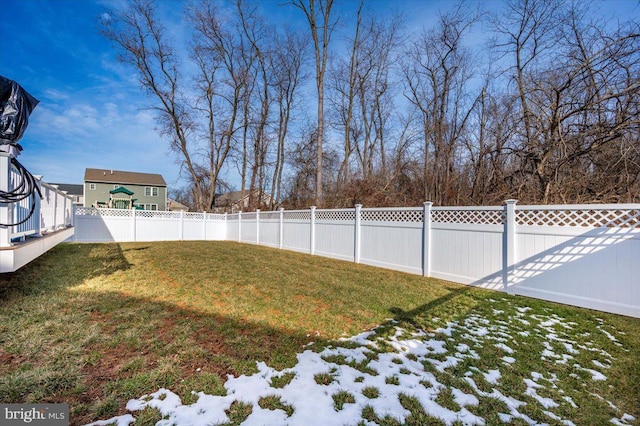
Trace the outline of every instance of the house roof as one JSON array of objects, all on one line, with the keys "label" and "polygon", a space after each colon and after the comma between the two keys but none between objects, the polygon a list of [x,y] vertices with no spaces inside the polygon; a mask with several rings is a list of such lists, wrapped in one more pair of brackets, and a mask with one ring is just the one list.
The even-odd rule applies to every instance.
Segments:
[{"label": "house roof", "polygon": [[[216,206],[230,205],[241,202],[244,198],[245,199],[249,197],[249,190],[244,190],[244,197],[241,197],[242,193],[241,191],[236,191],[219,194],[216,195],[215,202]],[[269,195],[262,193],[261,199],[268,199]],[[254,189],[254,196],[259,196],[259,191]]]},{"label": "house roof", "polygon": [[166,182],[160,174],[153,174],[115,170],[99,169],[87,168],[85,170],[84,181],[87,182],[110,183],[129,184],[140,185],[167,186]]},{"label": "house roof", "polygon": [[175,210],[177,211],[181,210],[188,211],[189,207],[173,199],[169,198],[167,200],[169,208],[169,210]]},{"label": "house roof", "polygon": [[[232,191],[234,192],[230,192],[219,194],[217,194],[215,200],[217,205],[218,204],[229,204],[234,203],[240,201],[241,197],[241,191]],[[245,197],[249,196],[248,195],[248,191],[245,191]]]},{"label": "house roof", "polygon": [[50,185],[54,185],[59,187],[57,188],[62,191],[66,191],[70,195],[83,195],[83,185],[81,184],[74,184],[54,183],[50,183]]}]

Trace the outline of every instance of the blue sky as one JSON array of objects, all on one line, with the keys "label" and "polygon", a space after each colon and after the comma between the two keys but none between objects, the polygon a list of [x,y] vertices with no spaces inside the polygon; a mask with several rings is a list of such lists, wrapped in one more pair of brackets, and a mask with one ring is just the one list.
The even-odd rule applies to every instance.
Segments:
[{"label": "blue sky", "polygon": [[[182,186],[175,155],[168,152],[168,143],[156,133],[153,114],[144,108],[151,102],[140,89],[134,71],[118,62],[112,46],[98,34],[99,17],[108,10],[121,7],[126,0],[0,0],[0,75],[16,81],[40,101],[30,118],[29,126],[21,143],[25,149],[18,159],[34,174],[43,175],[46,182],[82,183],[85,168],[90,167],[163,174],[170,188]],[[371,0],[372,7],[382,12],[394,8],[411,12],[408,16],[417,27],[436,17],[437,10],[453,5],[452,1],[397,0]],[[181,20],[182,0],[158,0],[164,22],[178,42],[185,36]],[[287,23],[301,18],[296,9],[278,7],[285,1],[272,0],[262,2],[266,12]],[[637,0],[599,2],[603,9],[623,10],[622,17],[640,13]],[[488,1],[489,8],[499,7],[500,1]],[[340,0],[341,7],[348,2]]]},{"label": "blue sky", "polygon": [[155,133],[153,115],[143,107],[149,103],[142,93],[132,72],[117,62],[114,52],[109,43],[98,34],[98,18],[110,4],[104,2],[61,0],[0,0],[3,12],[0,25],[1,75],[16,81],[40,101],[30,118],[29,126],[21,142],[25,149],[18,159],[34,174],[41,174],[47,182],[82,183],[85,168],[90,167],[137,171],[162,174],[169,185],[174,184],[178,176],[178,167],[171,156],[167,154],[167,144]]}]

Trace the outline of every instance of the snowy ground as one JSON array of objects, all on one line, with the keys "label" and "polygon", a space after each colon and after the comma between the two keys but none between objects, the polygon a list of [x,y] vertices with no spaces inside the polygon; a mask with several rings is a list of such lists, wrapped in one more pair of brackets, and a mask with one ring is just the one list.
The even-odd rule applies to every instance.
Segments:
[{"label": "snowy ground", "polygon": [[[278,371],[258,362],[258,373],[250,376],[229,377],[225,384],[227,396],[213,396],[198,392],[198,401],[184,406],[177,395],[166,388],[130,401],[125,408],[132,413],[98,422],[92,425],[128,425],[134,422],[136,413],[148,407],[156,408],[164,417],[157,425],[214,425],[229,422],[227,411],[233,402],[239,401],[252,407],[251,413],[241,425],[340,425],[373,424],[382,419],[402,423],[415,414],[416,405],[426,420],[438,418],[445,424],[483,425],[487,423],[508,422],[517,418],[529,424],[555,424],[574,425],[562,414],[574,412],[578,407],[570,394],[580,382],[587,393],[589,381],[607,381],[607,371],[615,361],[612,355],[598,347],[595,336],[588,332],[574,333],[576,324],[546,312],[534,312],[531,308],[508,303],[509,312],[494,309],[491,321],[483,316],[471,313],[461,321],[443,324],[435,317],[433,332],[398,327],[397,323],[361,334],[318,353],[308,350],[298,355],[298,363],[292,368]],[[554,365],[569,373],[561,379],[552,369],[513,375],[515,365],[531,359],[543,360],[538,365]],[[635,421],[634,417],[620,410],[611,402],[592,392],[592,397],[608,406],[612,424],[623,425]],[[624,351],[613,330],[601,321],[596,330]],[[496,409],[491,418],[484,418],[477,414],[492,411],[478,408],[488,404]],[[509,393],[509,389],[526,389],[522,392]]]}]

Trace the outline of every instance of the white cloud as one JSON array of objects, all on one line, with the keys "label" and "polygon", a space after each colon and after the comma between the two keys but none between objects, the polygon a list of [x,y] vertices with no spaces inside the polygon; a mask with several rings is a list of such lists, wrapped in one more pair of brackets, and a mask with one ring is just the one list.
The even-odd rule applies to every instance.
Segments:
[{"label": "white cloud", "polygon": [[59,90],[53,89],[49,88],[51,89],[46,89],[44,92],[45,97],[42,99],[45,101],[58,102],[56,101],[62,100],[69,99],[69,95],[66,93]]},{"label": "white cloud", "polygon": [[[151,111],[142,109],[145,101],[141,92],[136,96],[123,89],[121,97],[114,97],[107,91],[57,93],[52,89],[33,113],[22,143],[24,150],[19,160],[33,173],[43,175],[45,181],[67,183],[82,183],[85,167],[104,168],[162,174],[169,186],[176,186],[179,170],[172,155],[168,154],[168,144],[155,130],[154,118]],[[113,80],[107,87],[120,84]],[[55,102],[49,102],[50,98],[55,98]]]}]

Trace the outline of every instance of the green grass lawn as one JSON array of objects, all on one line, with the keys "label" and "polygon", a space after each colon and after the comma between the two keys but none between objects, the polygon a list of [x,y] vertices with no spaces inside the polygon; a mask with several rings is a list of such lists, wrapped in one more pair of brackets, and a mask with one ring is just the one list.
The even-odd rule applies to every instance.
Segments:
[{"label": "green grass lawn", "polygon": [[[607,401],[615,402],[616,409],[640,418],[640,320],[492,292],[432,279],[286,251],[229,242],[166,242],[113,244],[62,244],[16,273],[0,275],[0,402],[69,402],[73,425],[123,414],[126,402],[164,387],[178,394],[186,404],[196,400],[192,390],[222,396],[227,375],[254,374],[258,360],[279,371],[296,365],[296,356],[315,341],[314,350],[342,344],[334,341],[382,325],[376,332],[381,338],[396,333],[395,329],[433,331],[448,324],[453,337],[446,344],[452,352],[460,343],[472,348],[476,342],[460,325],[471,327],[475,321],[488,321],[511,330],[506,345],[519,347],[517,359],[501,379],[499,391],[522,400],[526,387],[521,382],[534,372],[562,379],[563,386],[540,391],[543,397],[570,397],[572,403],[561,414],[579,424],[616,417]],[[593,345],[608,354],[605,380],[592,381],[570,369],[573,363],[585,365],[593,360],[576,355],[569,363],[557,363],[554,358],[541,359],[539,354],[544,337],[532,320],[517,319],[525,313],[539,319],[552,318],[572,325],[558,334],[557,344],[562,346],[563,339]],[[479,373],[474,378],[479,391],[463,380],[465,371],[487,371],[509,353],[487,346],[477,349],[477,357],[444,372],[433,369],[439,380],[483,395],[492,389]],[[475,413],[488,419],[498,408],[494,399],[482,397]],[[138,414],[138,424],[153,424],[161,417],[154,409]],[[248,415],[246,406],[239,403],[229,417],[239,422]],[[455,405],[452,395],[442,391],[438,397],[443,405]],[[362,418],[384,424],[389,422],[367,411]],[[337,407],[350,402],[349,394],[335,397]],[[532,408],[529,417],[544,415]],[[398,377],[389,377],[390,383],[397,383]],[[417,405],[408,398],[406,406]]]}]

